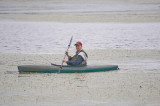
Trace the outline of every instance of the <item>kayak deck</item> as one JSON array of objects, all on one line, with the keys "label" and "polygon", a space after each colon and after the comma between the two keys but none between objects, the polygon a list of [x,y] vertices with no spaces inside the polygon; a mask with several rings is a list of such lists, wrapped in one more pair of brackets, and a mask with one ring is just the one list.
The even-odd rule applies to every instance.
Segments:
[{"label": "kayak deck", "polygon": [[85,66],[68,66],[66,65],[62,67],[62,68],[61,70],[59,65],[54,66],[52,65],[20,65],[22,66],[18,66],[18,69],[20,73],[26,72],[30,72],[43,73],[58,73],[58,72],[60,68],[60,73],[77,73],[92,72],[98,72],[103,71],[116,70],[118,69],[118,65],[108,65],[94,66],[96,65],[92,66],[89,65]]}]

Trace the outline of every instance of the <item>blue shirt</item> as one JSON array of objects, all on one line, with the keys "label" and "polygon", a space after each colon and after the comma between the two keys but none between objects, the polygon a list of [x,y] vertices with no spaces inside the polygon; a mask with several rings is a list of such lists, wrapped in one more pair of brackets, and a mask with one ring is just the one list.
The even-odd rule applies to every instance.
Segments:
[{"label": "blue shirt", "polygon": [[68,60],[67,63],[69,65],[78,65],[80,64],[85,60],[81,57],[83,56],[78,55],[76,60],[74,61],[73,62],[72,57],[69,58],[69,62]]}]

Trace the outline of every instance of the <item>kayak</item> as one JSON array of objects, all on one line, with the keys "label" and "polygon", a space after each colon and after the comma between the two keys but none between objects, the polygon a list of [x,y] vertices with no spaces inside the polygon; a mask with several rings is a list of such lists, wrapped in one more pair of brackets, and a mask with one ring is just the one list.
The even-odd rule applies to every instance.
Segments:
[{"label": "kayak", "polygon": [[58,73],[60,68],[60,73],[78,73],[93,72],[98,72],[105,71],[116,70],[118,69],[118,65],[94,65],[78,66],[73,66],[63,65],[62,69],[61,70],[60,65],[20,65],[22,66],[18,66],[19,73],[29,72],[44,73]]}]

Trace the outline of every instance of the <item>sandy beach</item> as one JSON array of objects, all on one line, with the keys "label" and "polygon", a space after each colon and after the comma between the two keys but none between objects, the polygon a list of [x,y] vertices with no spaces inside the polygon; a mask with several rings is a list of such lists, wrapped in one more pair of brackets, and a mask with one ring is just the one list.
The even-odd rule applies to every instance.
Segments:
[{"label": "sandy beach", "polygon": [[[114,1],[110,0],[66,0],[64,1],[58,0],[2,0],[0,2],[0,83],[0,106],[109,106],[160,106],[160,71],[159,67],[160,61],[160,0],[118,0]],[[20,74],[18,71],[17,66],[22,65],[50,65],[50,63],[61,64],[61,59],[63,58],[69,39],[72,35],[74,36],[72,44],[69,52],[72,56],[75,52],[75,47],[73,46],[76,41],[82,41],[85,49],[89,56],[88,65],[119,65],[119,70],[104,72],[63,74],[53,73],[41,73]]]}]

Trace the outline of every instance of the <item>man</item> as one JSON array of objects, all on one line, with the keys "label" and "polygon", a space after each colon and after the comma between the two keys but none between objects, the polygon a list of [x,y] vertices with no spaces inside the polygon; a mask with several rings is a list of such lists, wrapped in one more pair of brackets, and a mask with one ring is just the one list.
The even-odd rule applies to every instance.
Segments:
[{"label": "man", "polygon": [[66,54],[68,58],[68,60],[67,62],[64,58],[62,61],[66,63],[68,64],[66,65],[87,65],[87,60],[88,56],[86,52],[82,49],[82,44],[79,40],[77,43],[76,41],[75,47],[76,45],[76,50],[77,50],[75,55],[73,57],[69,56],[68,51],[66,51]]}]

